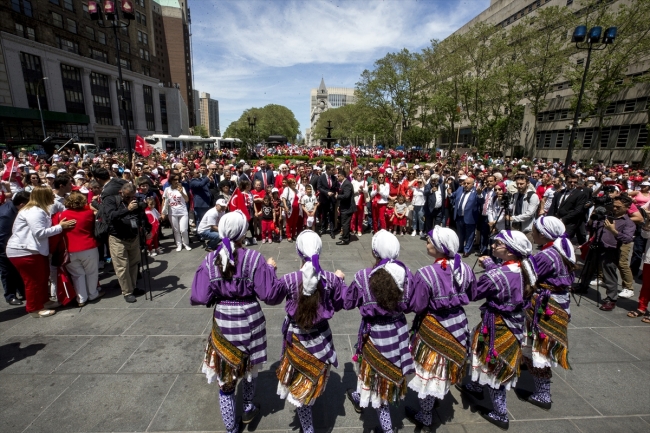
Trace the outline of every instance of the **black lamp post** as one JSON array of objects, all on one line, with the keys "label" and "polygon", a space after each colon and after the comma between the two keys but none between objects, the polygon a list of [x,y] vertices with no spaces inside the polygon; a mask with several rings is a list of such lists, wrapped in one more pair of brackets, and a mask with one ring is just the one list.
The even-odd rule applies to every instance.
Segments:
[{"label": "black lamp post", "polygon": [[609,45],[613,43],[617,33],[617,27],[610,27],[606,29],[601,43],[602,27],[598,26],[593,26],[587,33],[587,27],[582,25],[575,28],[571,41],[576,43],[576,48],[582,50],[586,49],[588,53],[584,68],[580,91],[572,124],[570,137],[565,164],[565,173],[568,173],[572,160],[573,149],[579,123],[579,119],[584,88],[590,62],[590,58],[592,50],[604,50]]},{"label": "black lamp post", "polygon": [[[250,131],[251,140],[252,142],[255,138],[256,120],[256,116],[253,116],[251,122],[251,117],[249,116],[248,115],[247,119]],[[251,142],[251,146],[252,148],[252,144]]]},{"label": "black lamp post", "polygon": [[131,142],[126,107],[127,102],[124,96],[125,90],[125,84],[123,79],[120,55],[120,49],[117,28],[125,28],[129,27],[131,21],[135,19],[133,0],[121,0],[121,19],[114,0],[108,0],[94,1],[90,0],[88,3],[88,11],[92,20],[102,20],[102,6],[103,8],[103,14],[108,22],[108,25],[103,22],[97,24],[103,28],[112,28],[114,33],[120,92],[119,97],[121,102],[120,106],[124,120],[124,125],[127,141],[127,149],[129,157],[129,161],[133,161],[133,147]]}]

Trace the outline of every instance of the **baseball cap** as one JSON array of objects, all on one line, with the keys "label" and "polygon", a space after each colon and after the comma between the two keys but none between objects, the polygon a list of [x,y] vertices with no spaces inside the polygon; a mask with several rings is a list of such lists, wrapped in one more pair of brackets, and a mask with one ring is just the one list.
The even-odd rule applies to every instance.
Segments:
[{"label": "baseball cap", "polygon": [[59,175],[57,174],[65,173],[68,171],[64,169],[58,169],[56,174]]},{"label": "baseball cap", "polygon": [[45,177],[48,178],[55,178],[56,176],[52,173],[47,173]]},{"label": "baseball cap", "polygon": [[279,192],[278,188],[273,188],[272,190],[272,194],[274,192],[278,192],[279,194]]},{"label": "baseball cap", "polygon": [[459,180],[463,180],[467,179],[467,175],[461,175],[460,177],[459,175]]},{"label": "baseball cap", "polygon": [[81,174],[76,174],[72,177],[75,179],[84,179],[84,176]]},{"label": "baseball cap", "polygon": [[216,204],[224,207],[227,206],[227,201],[226,203],[225,199],[218,199],[216,202]]},{"label": "baseball cap", "polygon": [[641,182],[640,186],[650,186],[650,181],[644,181],[642,182]]}]

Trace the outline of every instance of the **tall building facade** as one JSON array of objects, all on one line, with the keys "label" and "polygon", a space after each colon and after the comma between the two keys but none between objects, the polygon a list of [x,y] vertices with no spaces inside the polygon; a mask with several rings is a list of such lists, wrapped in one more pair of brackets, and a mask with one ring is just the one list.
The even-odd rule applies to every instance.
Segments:
[{"label": "tall building facade", "polygon": [[[173,85],[179,88],[188,107],[195,107],[195,93],[193,89],[192,57],[190,35],[191,16],[187,0],[155,0],[161,6],[161,10],[167,54],[166,52],[170,81]],[[191,126],[198,124],[198,120],[195,114],[195,110],[189,109]]]},{"label": "tall building facade", "polygon": [[[0,142],[25,145],[41,143],[44,138],[43,131],[54,140],[64,141],[76,134],[80,141],[93,142],[101,147],[126,148],[126,136],[124,127],[128,124],[132,141],[137,133],[142,136],[174,130],[188,134],[189,128],[188,110],[180,87],[167,80],[170,75],[162,7],[150,0],[134,0],[134,20],[115,34],[106,21],[92,21],[89,14],[87,2],[80,0],[14,0],[0,3]],[[125,115],[121,108],[117,62],[118,47],[124,82]],[[182,100],[185,108],[175,105]]]},{"label": "tall building facade", "polygon": [[[638,162],[642,160],[644,153],[643,148],[648,145],[648,114],[650,95],[650,84],[637,84],[615,96],[606,110],[604,128],[599,136],[598,143],[594,142],[599,121],[593,116],[588,120],[581,123],[577,132],[578,145],[574,151],[574,160],[601,162],[608,164]],[[571,108],[571,101],[574,94],[570,82],[565,78],[560,78],[552,87],[547,96],[548,101],[544,110],[535,117],[530,102],[526,99],[520,102],[526,107],[520,133],[520,152],[526,152],[540,158],[564,161],[566,155],[571,132],[569,128],[572,122],[574,112]],[[491,5],[455,33],[464,33],[473,25],[479,22],[485,22],[506,28],[529,14],[534,15],[538,9],[553,6],[568,7],[578,15],[585,6],[582,1],[566,0],[491,0]],[[627,76],[631,77],[646,74],[650,71],[650,59],[628,67]],[[465,123],[460,128],[460,142],[472,144],[472,134],[470,125]],[[586,51],[582,50],[572,55],[569,61],[583,64],[586,57]],[[616,8],[627,0],[607,0],[608,7]],[[534,135],[534,123],[537,127],[537,131]]]},{"label": "tall building facade", "polygon": [[329,88],[325,85],[324,78],[322,78],[319,87],[311,89],[310,94],[310,126],[306,131],[306,144],[314,144],[312,140],[311,133],[316,125],[321,114],[331,108],[338,108],[346,105],[355,103],[356,99],[354,95],[354,88],[334,87]]},{"label": "tall building facade", "polygon": [[217,137],[215,136],[220,136],[219,113],[219,105],[217,100],[210,98],[210,94],[205,92],[201,92],[200,101],[201,124],[206,127],[210,136]]}]

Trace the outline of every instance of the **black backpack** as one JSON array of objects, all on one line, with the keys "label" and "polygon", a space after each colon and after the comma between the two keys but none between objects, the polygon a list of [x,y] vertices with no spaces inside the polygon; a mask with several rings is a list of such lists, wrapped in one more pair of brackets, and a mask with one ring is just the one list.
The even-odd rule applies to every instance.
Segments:
[{"label": "black backpack", "polygon": [[[97,212],[95,215],[95,237],[99,239],[105,238],[109,232],[110,224],[107,216],[105,212],[105,207],[103,202],[99,203],[99,207]],[[118,195],[114,197],[121,199],[121,196]]]}]

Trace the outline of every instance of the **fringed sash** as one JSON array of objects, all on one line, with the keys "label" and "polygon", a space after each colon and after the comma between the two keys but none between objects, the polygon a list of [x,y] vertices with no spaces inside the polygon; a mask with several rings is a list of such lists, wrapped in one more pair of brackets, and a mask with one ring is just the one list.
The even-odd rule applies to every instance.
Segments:
[{"label": "fringed sash", "polygon": [[407,384],[401,369],[397,367],[382,355],[369,338],[363,346],[361,360],[359,370],[359,379],[363,382],[364,386],[369,389],[371,393],[376,393],[382,400],[391,403],[398,403],[400,399],[404,399],[407,389]]},{"label": "fringed sash", "polygon": [[[483,323],[479,323],[475,330],[472,343],[472,350],[485,366],[487,373],[493,376],[501,383],[508,382],[514,376],[520,376],[520,366],[522,359],[522,354],[519,342],[514,334],[508,327],[502,317],[489,311],[485,311]],[[486,319],[488,315],[492,316]]]},{"label": "fringed sash", "polygon": [[242,377],[247,373],[250,367],[249,362],[249,356],[230,343],[222,333],[217,323],[216,319],[213,318],[213,325],[211,334],[208,340],[204,362],[207,367],[214,370],[221,383],[233,382]]},{"label": "fringed sash", "polygon": [[528,336],[533,339],[533,351],[537,352],[555,362],[565,369],[571,369],[568,359],[568,325],[570,318],[568,314],[555,300],[551,298],[551,290],[546,288],[539,294],[535,293],[531,299],[531,308],[525,310],[526,317],[529,322],[529,327]]},{"label": "fringed sash", "polygon": [[433,315],[426,315],[421,321],[419,327],[414,336],[411,347],[411,352],[415,361],[425,370],[429,372],[437,371],[441,371],[440,366],[445,366],[451,384],[459,383],[463,379],[464,367],[467,356],[467,349],[443,326]]},{"label": "fringed sash", "polygon": [[284,353],[280,365],[276,371],[276,375],[282,385],[288,388],[293,398],[294,398],[303,405],[307,406],[324,392],[325,387],[327,380],[329,366],[315,357],[304,347],[295,334],[292,334],[292,343],[285,346]]}]

